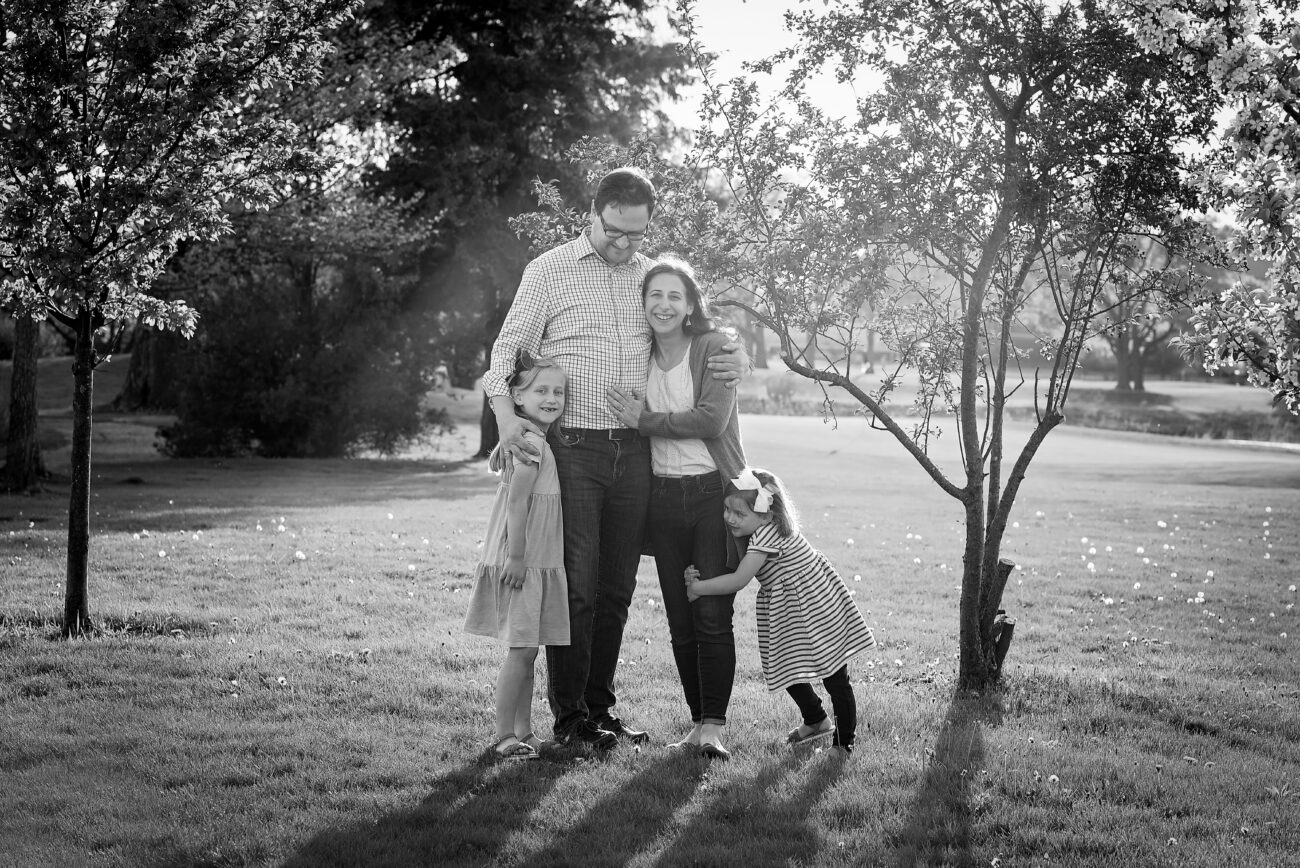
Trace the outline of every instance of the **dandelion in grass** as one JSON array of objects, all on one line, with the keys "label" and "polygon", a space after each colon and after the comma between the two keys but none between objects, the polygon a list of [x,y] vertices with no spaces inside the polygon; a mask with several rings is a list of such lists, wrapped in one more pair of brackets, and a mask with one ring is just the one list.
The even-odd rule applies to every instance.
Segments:
[{"label": "dandelion in grass", "polygon": [[295,559],[301,561],[306,559],[305,553],[300,550],[296,551],[294,555]]},{"label": "dandelion in grass", "polygon": [[279,676],[277,679],[277,683],[281,686],[287,685],[287,679],[283,676]]},{"label": "dandelion in grass", "polygon": [[1141,555],[1145,553],[1144,548],[1145,547],[1139,546],[1136,549],[1136,554]]},{"label": "dandelion in grass", "polygon": [[1167,527],[1167,523],[1163,520],[1157,520],[1157,527],[1163,529]]},{"label": "dandelion in grass", "polygon": [[1142,589],[1141,588],[1141,583],[1139,582],[1135,582],[1133,586],[1134,591]]},{"label": "dandelion in grass", "polygon": [[158,557],[160,558],[164,558],[168,555],[167,554],[165,550],[159,550],[158,553]]},{"label": "dandelion in grass", "polygon": [[1113,597],[1105,597],[1102,601],[1105,606],[1113,606],[1115,601]]}]

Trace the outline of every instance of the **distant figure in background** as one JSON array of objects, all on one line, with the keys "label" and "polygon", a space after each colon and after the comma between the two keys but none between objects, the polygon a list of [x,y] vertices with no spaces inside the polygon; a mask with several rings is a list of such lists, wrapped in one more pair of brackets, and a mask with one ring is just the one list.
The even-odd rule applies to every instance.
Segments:
[{"label": "distant figure in background", "polygon": [[[535,663],[539,646],[567,645],[570,639],[566,581],[564,568],[562,507],[554,457],[542,436],[527,434],[541,454],[538,462],[517,464],[508,453],[501,455],[502,478],[496,494],[466,618],[465,632],[501,639],[509,648],[497,678],[495,732],[492,750],[498,758],[510,761],[536,759],[545,744],[534,734],[531,718]],[[559,418],[566,403],[567,373],[551,359],[521,354],[510,382],[511,398],[518,412],[544,432]]]},{"label": "distant figure in background", "polygon": [[[747,551],[734,573],[700,581],[698,571],[691,567],[684,573],[689,597],[734,594],[756,577],[761,585],[757,599],[758,638],[763,674],[769,691],[786,690],[800,709],[803,723],[788,733],[787,742],[796,747],[834,735],[833,743],[847,753],[853,750],[857,721],[856,702],[847,667],[848,658],[875,646],[875,640],[843,582],[831,564],[799,533],[795,509],[778,478],[764,470],[746,470],[730,482],[725,500],[725,520],[733,535],[747,541]],[[835,719],[832,724],[810,682],[821,680],[831,698]]]},{"label": "distant figure in background", "polygon": [[437,392],[449,393],[453,392],[448,369],[445,363],[439,363],[433,371],[430,391]]}]

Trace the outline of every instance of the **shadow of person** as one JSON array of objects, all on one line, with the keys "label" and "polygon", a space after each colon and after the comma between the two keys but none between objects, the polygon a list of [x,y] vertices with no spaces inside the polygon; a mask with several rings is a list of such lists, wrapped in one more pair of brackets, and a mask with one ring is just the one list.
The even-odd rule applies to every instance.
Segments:
[{"label": "shadow of person", "polygon": [[752,779],[722,782],[709,801],[675,837],[670,847],[655,860],[658,865],[725,865],[734,864],[816,864],[815,854],[821,843],[818,832],[807,820],[811,811],[844,772],[846,756],[839,751],[799,752],[763,766]]},{"label": "shadow of person", "polygon": [[895,847],[895,865],[902,866],[938,864],[965,866],[974,864],[972,841],[972,782],[984,763],[983,727],[1000,725],[1002,717],[1001,698],[996,695],[971,696],[958,694],[953,700],[942,724],[934,750],[927,764],[924,781],[914,801],[905,825],[893,840]]},{"label": "shadow of person", "polygon": [[648,765],[614,788],[610,795],[590,805],[580,821],[559,831],[550,843],[517,863],[522,868],[541,868],[578,865],[621,865],[628,862],[667,830],[679,809],[688,802],[705,776],[709,764],[683,752],[669,751],[659,757],[652,757]]},{"label": "shadow of person", "polygon": [[284,865],[288,868],[321,868],[325,866],[429,866],[478,865],[491,862],[518,825],[512,818],[526,817],[544,799],[567,769],[564,765],[541,761],[513,763],[475,762],[449,772],[439,778],[418,806],[384,815],[376,821],[362,821],[323,830],[306,842]]}]

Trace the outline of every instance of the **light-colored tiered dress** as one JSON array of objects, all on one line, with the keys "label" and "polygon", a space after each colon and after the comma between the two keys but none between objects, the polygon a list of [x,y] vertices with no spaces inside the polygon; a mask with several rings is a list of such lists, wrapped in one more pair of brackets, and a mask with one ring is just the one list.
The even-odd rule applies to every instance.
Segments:
[{"label": "light-colored tiered dress", "polygon": [[526,577],[522,588],[506,587],[500,580],[509,549],[507,535],[507,514],[510,484],[515,465],[508,451],[501,454],[502,472],[484,540],[483,551],[469,605],[465,626],[466,633],[497,638],[512,647],[527,647],[570,644],[566,578],[563,555],[563,524],[559,485],[554,456],[543,439],[529,433],[528,438],[541,448],[541,457],[538,476],[532,493],[526,526]]}]

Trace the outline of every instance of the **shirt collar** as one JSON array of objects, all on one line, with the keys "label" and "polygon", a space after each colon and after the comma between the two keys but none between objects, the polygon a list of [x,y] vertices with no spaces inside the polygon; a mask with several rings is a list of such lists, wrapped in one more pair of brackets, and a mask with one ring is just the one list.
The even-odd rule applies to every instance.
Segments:
[{"label": "shirt collar", "polygon": [[575,249],[576,259],[580,260],[590,256],[595,256],[603,260],[595,249],[590,238],[590,229],[588,226],[576,240]]}]

